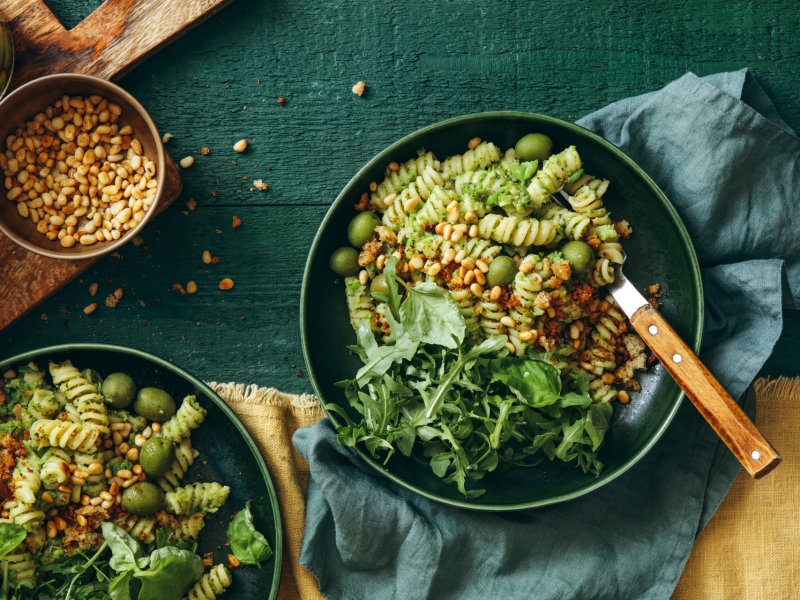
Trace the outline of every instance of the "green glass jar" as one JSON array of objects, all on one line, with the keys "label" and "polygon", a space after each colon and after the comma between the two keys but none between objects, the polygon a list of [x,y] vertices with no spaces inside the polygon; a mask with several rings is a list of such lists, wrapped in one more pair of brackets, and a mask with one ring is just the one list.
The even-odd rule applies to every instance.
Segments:
[{"label": "green glass jar", "polygon": [[14,56],[14,48],[12,34],[8,25],[4,22],[0,22],[0,98],[2,98],[9,84],[13,70]]}]

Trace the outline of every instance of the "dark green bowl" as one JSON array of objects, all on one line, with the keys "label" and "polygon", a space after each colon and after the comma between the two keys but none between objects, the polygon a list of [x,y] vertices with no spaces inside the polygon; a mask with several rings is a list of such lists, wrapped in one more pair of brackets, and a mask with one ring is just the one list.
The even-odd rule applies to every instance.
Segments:
[{"label": "dark green bowl", "polygon": [[[362,363],[345,348],[357,340],[349,322],[343,284],[328,267],[329,256],[336,248],[347,245],[346,228],[355,212],[353,208],[371,181],[382,181],[388,161],[405,162],[423,147],[441,158],[466,151],[467,141],[477,136],[506,150],[526,133],[541,132],[553,138],[555,153],[570,145],[576,145],[587,172],[611,180],[611,186],[603,201],[617,220],[628,219],[635,232],[624,244],[628,258],[625,268],[626,276],[641,289],[659,282],[664,293],[659,310],[690,346],[699,351],[703,318],[703,296],[699,268],[691,242],[681,220],[661,190],[630,158],[604,139],[576,125],[547,116],[520,112],[490,112],[455,118],[426,127],[398,141],[370,161],[347,185],[327,213],[312,246],[304,276],[301,300],[301,329],[304,354],[309,375],[322,404],[333,403],[346,408],[357,422],[361,417],[349,406],[341,389],[334,386],[335,381],[352,378]],[[520,510],[574,499],[615,479],[636,463],[661,436],[678,410],[684,394],[659,364],[638,377],[643,391],[631,395],[630,405],[615,405],[613,425],[599,456],[606,466],[600,477],[589,476],[574,466],[547,462],[537,467],[488,474],[480,483],[487,493],[476,499],[465,500],[453,485],[446,484],[432,473],[429,467],[396,453],[385,467],[362,448],[356,450],[370,465],[394,481],[429,498],[452,505],[481,510]],[[327,414],[336,423],[335,415]]]},{"label": "dark green bowl", "polygon": [[256,528],[263,533],[274,550],[274,554],[260,569],[248,566],[233,570],[233,583],[225,595],[226,600],[275,599],[278,592],[282,560],[282,531],[278,501],[272,481],[261,454],[247,430],[227,404],[205,384],[182,369],[163,359],[134,349],[111,345],[86,343],[58,345],[24,353],[0,362],[0,374],[32,361],[46,371],[48,360],[61,361],[68,359],[79,369],[92,368],[104,375],[119,371],[130,374],[139,388],[149,386],[163,388],[179,401],[187,395],[194,394],[208,413],[206,420],[192,435],[193,446],[201,453],[184,479],[187,483],[199,481],[198,475],[203,475],[205,481],[217,481],[230,486],[231,490],[227,503],[216,514],[208,515],[198,543],[200,554],[213,551],[215,564],[227,563],[226,531],[233,513],[242,509],[250,499]]}]

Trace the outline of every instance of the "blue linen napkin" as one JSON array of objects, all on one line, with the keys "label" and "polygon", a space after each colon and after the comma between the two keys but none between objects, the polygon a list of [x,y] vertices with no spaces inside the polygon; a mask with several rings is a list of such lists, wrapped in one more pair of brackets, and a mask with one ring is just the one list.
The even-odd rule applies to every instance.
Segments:
[{"label": "blue linen napkin", "polygon": [[[524,512],[487,514],[444,506],[408,491],[375,473],[351,450],[339,447],[329,420],[296,432],[293,443],[310,464],[306,525],[300,561],[318,580],[321,592],[331,599],[449,599],[524,598],[547,599],[668,599],[674,589],[697,534],[717,509],[740,467],[690,403],[686,402],[661,440],[633,469],[599,490],[564,504]],[[733,396],[742,397],[749,415],[754,413],[754,396],[744,393],[772,351],[782,329],[782,305],[793,306],[800,297],[800,212],[794,206],[800,184],[800,142],[747,70],[699,78],[689,73],[656,92],[620,101],[577,121],[623,149],[659,184],[679,212],[692,238],[703,272],[706,307],[702,360]],[[790,292],[783,295],[786,278]]]}]

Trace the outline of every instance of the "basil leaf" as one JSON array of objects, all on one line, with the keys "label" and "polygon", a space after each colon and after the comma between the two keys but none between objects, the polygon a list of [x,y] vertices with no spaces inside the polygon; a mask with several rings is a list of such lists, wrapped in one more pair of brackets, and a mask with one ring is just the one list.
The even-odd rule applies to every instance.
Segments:
[{"label": "basil leaf", "polygon": [[494,380],[504,383],[514,390],[521,401],[532,407],[542,407],[554,404],[560,399],[561,381],[558,370],[550,364],[540,360],[522,359],[516,359],[509,357],[490,360],[490,367]]},{"label": "basil leaf", "polygon": [[425,343],[435,344],[449,348],[455,349],[463,342],[466,329],[465,321],[457,304],[448,290],[438,286],[433,282],[424,282],[416,286],[408,288],[408,296],[399,309],[399,317],[406,332],[415,340]]},{"label": "basil leaf", "polygon": [[134,571],[130,570],[122,573],[113,580],[111,582],[108,589],[110,600],[132,600],[130,589],[130,584],[132,580]]},{"label": "basil leaf", "polygon": [[238,513],[231,522],[227,530],[227,535],[231,550],[235,557],[240,560],[243,564],[254,565],[260,568],[260,564],[270,558],[273,552],[264,535],[257,531],[253,522],[253,518],[250,508],[250,501],[248,501],[244,509]]},{"label": "basil leaf", "polygon": [[4,556],[13,550],[26,539],[27,531],[21,526],[16,524],[6,523],[0,523],[0,556]]},{"label": "basil leaf", "polygon": [[153,552],[150,557],[150,568],[146,571],[136,571],[133,576],[140,579],[142,585],[138,600],[182,600],[187,592],[202,576],[204,568],[200,557],[188,551],[175,548],[174,546],[168,546]]},{"label": "basil leaf", "polygon": [[135,570],[145,568],[150,561],[148,558],[143,556],[142,550],[140,544],[124,530],[110,522],[105,521],[101,525],[104,538],[112,552],[112,556],[109,562],[110,567],[119,573],[131,570]]},{"label": "basil leaf", "polygon": [[592,450],[595,451],[599,448],[603,441],[605,434],[610,427],[610,421],[613,411],[612,406],[608,403],[600,403],[596,404],[592,404],[588,412],[585,425],[585,429],[592,442]]}]

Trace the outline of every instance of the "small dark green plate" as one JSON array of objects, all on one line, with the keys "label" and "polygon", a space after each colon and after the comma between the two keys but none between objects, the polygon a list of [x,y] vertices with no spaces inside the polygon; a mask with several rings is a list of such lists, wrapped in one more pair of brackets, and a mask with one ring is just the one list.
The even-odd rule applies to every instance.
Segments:
[{"label": "small dark green plate", "polygon": [[217,513],[208,515],[198,542],[198,553],[213,552],[215,564],[228,564],[227,529],[233,514],[244,508],[246,502],[250,500],[256,528],[264,534],[274,551],[274,555],[259,568],[247,566],[233,570],[233,582],[225,595],[226,600],[275,599],[278,593],[282,559],[282,532],[278,500],[271,478],[260,452],[247,430],[227,404],[205,384],[182,369],[163,359],[134,349],[104,344],[65,344],[27,352],[0,362],[0,374],[32,361],[45,371],[50,360],[61,361],[68,359],[79,369],[92,368],[104,375],[119,371],[129,374],[139,387],[153,386],[166,390],[179,402],[187,395],[194,394],[208,413],[205,421],[192,435],[193,446],[201,453],[183,480],[187,482],[201,481],[197,475],[203,475],[203,481],[217,481],[230,487],[231,491],[227,502]]},{"label": "small dark green plate", "polygon": [[[648,285],[659,283],[664,293],[659,311],[695,351],[699,350],[703,318],[703,296],[699,268],[691,242],[681,220],[661,190],[630,158],[604,139],[576,125],[547,116],[520,112],[490,112],[455,118],[426,127],[398,141],[370,161],[346,186],[327,214],[314,241],[306,267],[301,296],[301,325],[303,348],[310,378],[321,401],[343,406],[357,422],[361,416],[349,406],[341,389],[334,386],[335,381],[352,378],[362,363],[345,348],[357,340],[349,322],[343,283],[328,267],[329,256],[336,248],[347,245],[346,226],[355,214],[354,206],[371,181],[381,182],[389,161],[405,162],[423,147],[441,159],[467,150],[467,142],[474,136],[492,142],[504,151],[527,133],[540,132],[553,138],[555,152],[575,144],[587,172],[612,182],[603,200],[616,220],[627,219],[635,232],[624,244],[628,258],[625,268],[626,276],[644,292]],[[572,466],[545,461],[541,466],[490,474],[478,483],[488,491],[477,499],[466,500],[455,488],[434,475],[428,466],[396,453],[386,466],[371,458],[362,447],[356,450],[368,463],[394,481],[429,498],[452,505],[481,510],[520,510],[574,499],[615,479],[638,461],[661,436],[678,410],[684,394],[659,364],[638,377],[643,391],[632,394],[629,405],[616,404],[612,428],[599,455],[606,467],[598,478]],[[336,423],[336,415],[327,414]]]}]

